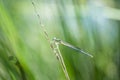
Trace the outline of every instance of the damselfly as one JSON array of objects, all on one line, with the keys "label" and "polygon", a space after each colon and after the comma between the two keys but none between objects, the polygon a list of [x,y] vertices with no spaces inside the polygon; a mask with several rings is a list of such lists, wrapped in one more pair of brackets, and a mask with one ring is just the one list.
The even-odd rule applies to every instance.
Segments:
[{"label": "damselfly", "polygon": [[74,46],[66,42],[61,40],[62,39],[57,39],[56,37],[52,39],[54,40],[53,41],[59,44],[61,44],[75,50],[88,56],[93,57],[92,55],[82,50],[81,48],[77,47]]}]

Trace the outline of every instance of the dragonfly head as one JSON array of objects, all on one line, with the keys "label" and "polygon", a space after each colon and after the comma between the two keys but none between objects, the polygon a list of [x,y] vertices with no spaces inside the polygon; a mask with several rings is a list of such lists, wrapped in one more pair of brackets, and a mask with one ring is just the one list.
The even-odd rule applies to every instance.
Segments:
[{"label": "dragonfly head", "polygon": [[56,38],[55,36],[52,40],[54,42],[60,44],[61,42],[61,40]]}]

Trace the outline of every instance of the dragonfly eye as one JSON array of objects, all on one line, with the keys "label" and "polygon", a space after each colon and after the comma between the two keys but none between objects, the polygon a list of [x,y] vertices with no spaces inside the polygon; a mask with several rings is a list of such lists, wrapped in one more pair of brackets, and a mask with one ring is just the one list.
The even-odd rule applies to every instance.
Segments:
[{"label": "dragonfly eye", "polygon": [[57,43],[61,43],[61,40],[56,38],[55,36],[52,40]]}]

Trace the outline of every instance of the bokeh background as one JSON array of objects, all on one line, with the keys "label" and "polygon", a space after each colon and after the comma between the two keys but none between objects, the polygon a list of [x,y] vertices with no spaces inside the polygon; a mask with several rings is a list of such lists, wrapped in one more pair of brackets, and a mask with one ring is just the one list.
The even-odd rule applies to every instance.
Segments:
[{"label": "bokeh background", "polygon": [[[51,39],[56,37],[81,48],[85,51],[88,52],[94,56],[94,58],[91,58],[85,55],[79,53],[67,47],[60,45],[60,49],[66,65],[71,80],[120,80],[120,42],[120,0],[32,0],[34,1],[37,12],[40,14],[42,23],[45,25],[45,28]],[[48,42],[45,38],[45,36],[41,27],[39,24],[39,19],[37,18],[35,10],[32,4],[31,0],[0,0],[0,80],[66,80],[63,72],[59,63],[50,47]],[[16,57],[18,61],[16,64]],[[13,56],[10,60],[10,56]]]}]

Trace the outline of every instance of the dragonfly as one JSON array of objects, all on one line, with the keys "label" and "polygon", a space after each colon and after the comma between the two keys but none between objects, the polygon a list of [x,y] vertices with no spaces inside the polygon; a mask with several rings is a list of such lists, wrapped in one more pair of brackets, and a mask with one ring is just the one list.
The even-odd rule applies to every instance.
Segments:
[{"label": "dragonfly", "polygon": [[52,39],[52,40],[58,44],[61,44],[74,50],[79,51],[77,52],[82,53],[92,58],[93,58],[93,55],[90,54],[86,52],[80,48],[72,45],[71,44],[64,41],[55,37]]}]

